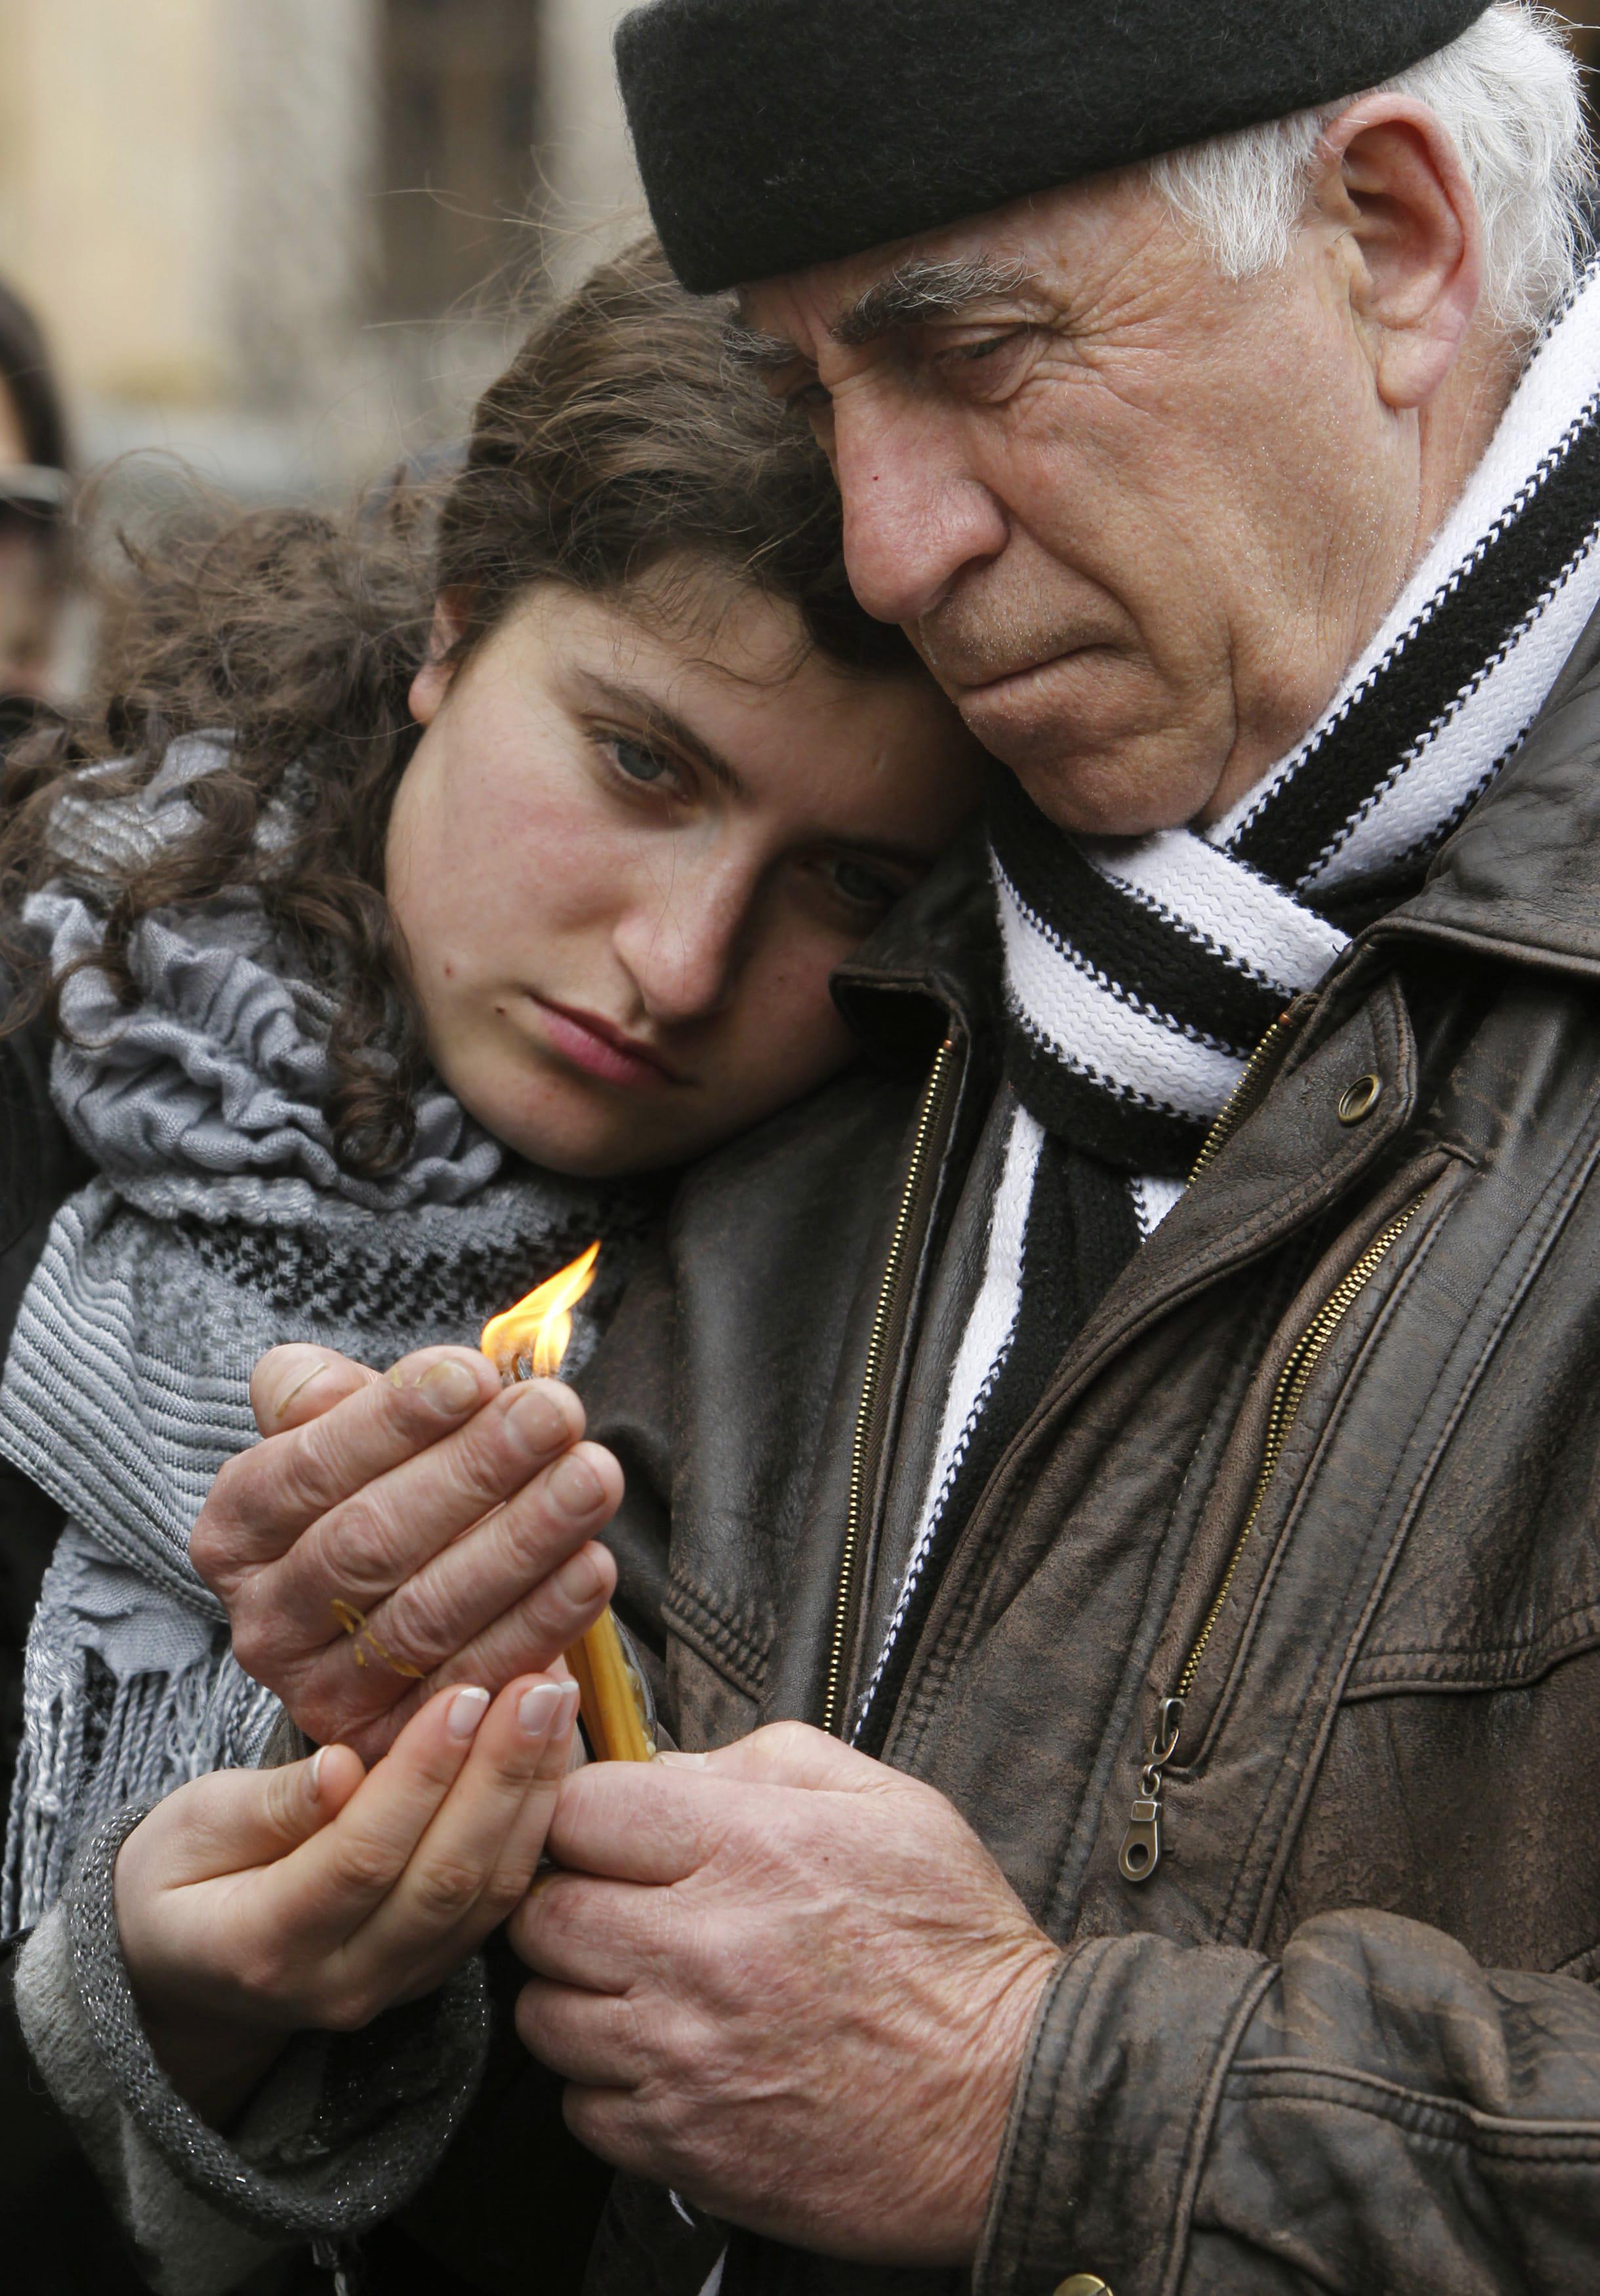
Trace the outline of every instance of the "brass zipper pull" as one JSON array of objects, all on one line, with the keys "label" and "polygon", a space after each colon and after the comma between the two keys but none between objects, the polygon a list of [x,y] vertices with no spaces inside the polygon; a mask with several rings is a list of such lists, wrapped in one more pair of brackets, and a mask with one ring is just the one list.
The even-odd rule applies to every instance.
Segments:
[{"label": "brass zipper pull", "polygon": [[1161,1792],[1164,1769],[1171,1760],[1178,1742],[1184,1700],[1172,1695],[1162,1702],[1119,1856],[1119,1867],[1125,1880],[1137,1884],[1148,1880],[1161,1860]]}]

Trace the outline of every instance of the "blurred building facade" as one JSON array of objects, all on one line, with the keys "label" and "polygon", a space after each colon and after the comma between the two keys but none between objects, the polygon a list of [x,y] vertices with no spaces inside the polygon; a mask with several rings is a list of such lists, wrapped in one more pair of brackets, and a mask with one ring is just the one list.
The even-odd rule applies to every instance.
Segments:
[{"label": "blurred building facade", "polygon": [[324,491],[449,432],[543,278],[570,275],[639,220],[638,197],[611,79],[609,35],[622,0],[0,0],[0,266],[41,312],[65,373],[87,460],[137,446],[168,446],[245,496]]},{"label": "blurred building facade", "polygon": [[[0,0],[0,267],[40,309],[63,367],[86,461],[138,446],[167,446],[245,496],[326,492],[457,430],[472,395],[503,357],[532,291],[566,282],[643,217],[611,72],[610,34],[628,0]],[[1600,63],[1600,0],[1573,0],[1564,12],[1588,61]]]}]

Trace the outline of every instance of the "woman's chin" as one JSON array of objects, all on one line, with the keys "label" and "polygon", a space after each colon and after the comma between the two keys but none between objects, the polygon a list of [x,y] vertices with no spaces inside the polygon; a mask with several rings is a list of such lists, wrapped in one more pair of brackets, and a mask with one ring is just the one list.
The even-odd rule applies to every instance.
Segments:
[{"label": "woman's chin", "polygon": [[563,1078],[542,1079],[537,1095],[529,1096],[525,1075],[512,1088],[474,1090],[471,1083],[446,1078],[471,1116],[512,1152],[545,1169],[576,1179],[603,1182],[682,1160],[643,1111],[636,1112],[618,1104],[616,1097]]}]

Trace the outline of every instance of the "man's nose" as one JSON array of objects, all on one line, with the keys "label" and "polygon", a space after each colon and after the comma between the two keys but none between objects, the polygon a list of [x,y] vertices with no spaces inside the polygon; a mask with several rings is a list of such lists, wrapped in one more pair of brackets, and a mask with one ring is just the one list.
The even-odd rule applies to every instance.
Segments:
[{"label": "man's nose", "polygon": [[661,1026],[678,1025],[711,1016],[731,1000],[751,898],[747,873],[734,865],[685,865],[680,856],[667,885],[649,885],[631,902],[616,932],[616,947],[651,1020]]},{"label": "man's nose", "polygon": [[833,463],[842,504],[845,560],[850,585],[865,610],[880,619],[911,626],[938,605],[950,584],[965,568],[997,558],[1006,545],[1007,526],[1004,507],[964,463],[957,441],[937,418],[912,409],[898,419],[841,397],[834,410]]}]

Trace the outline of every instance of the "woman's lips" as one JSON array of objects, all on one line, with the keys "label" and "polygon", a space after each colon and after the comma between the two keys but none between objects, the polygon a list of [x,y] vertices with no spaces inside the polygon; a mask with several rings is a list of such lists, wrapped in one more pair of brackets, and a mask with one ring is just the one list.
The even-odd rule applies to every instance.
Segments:
[{"label": "woman's lips", "polygon": [[637,1088],[653,1088],[686,1080],[652,1049],[628,1037],[602,1017],[565,1007],[537,996],[533,1000],[541,1012],[544,1031],[552,1050],[569,1064],[606,1082]]}]

